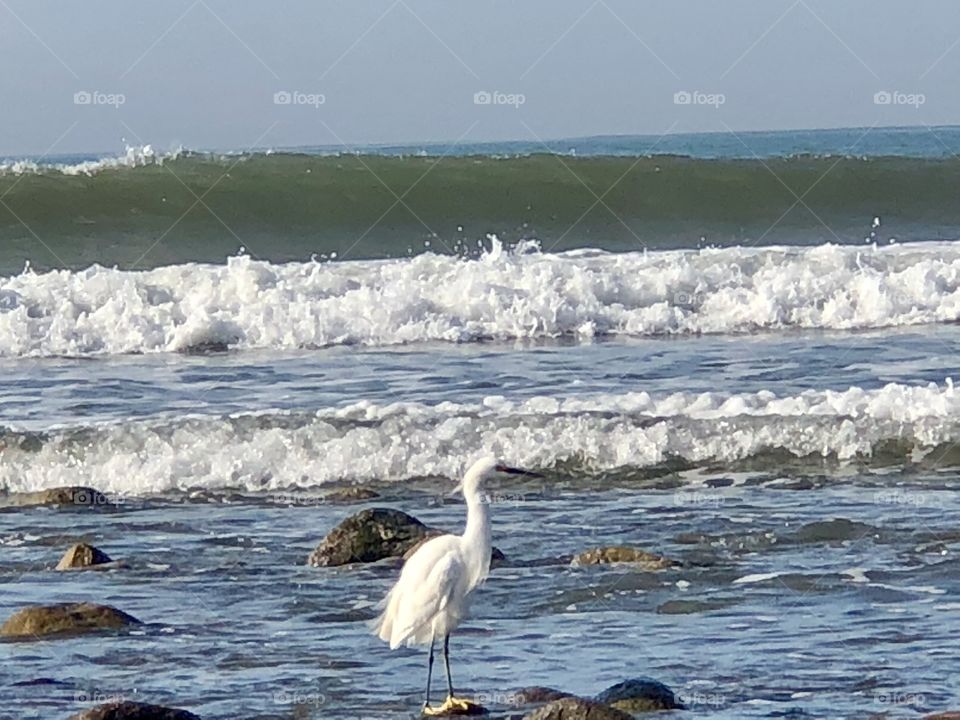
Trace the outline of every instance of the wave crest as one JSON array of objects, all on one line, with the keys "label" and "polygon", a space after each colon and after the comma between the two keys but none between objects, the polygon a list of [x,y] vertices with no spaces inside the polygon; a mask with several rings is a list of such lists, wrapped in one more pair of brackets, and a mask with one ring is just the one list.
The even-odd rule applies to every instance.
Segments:
[{"label": "wave crest", "polygon": [[831,245],[812,248],[721,249],[613,254],[599,251],[541,254],[532,243],[523,243],[507,252],[494,237],[491,250],[475,260],[428,253],[405,260],[273,264],[236,256],[223,265],[183,264],[141,272],[94,266],[82,271],[30,272],[0,280],[0,356],[68,356],[185,351],[200,345],[244,349],[287,349],[349,344],[373,346],[432,341],[465,342],[494,338],[499,339],[754,332],[789,329],[860,329],[956,321],[960,315],[960,242],[861,248]]}]

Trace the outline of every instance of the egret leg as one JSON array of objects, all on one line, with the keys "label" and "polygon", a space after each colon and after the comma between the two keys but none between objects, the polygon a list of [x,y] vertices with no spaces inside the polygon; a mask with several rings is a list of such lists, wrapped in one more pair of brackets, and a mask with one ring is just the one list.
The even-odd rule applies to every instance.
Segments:
[{"label": "egret leg", "polygon": [[454,692],[450,668],[449,655],[449,633],[445,635],[443,649],[448,689],[448,698],[454,698]]},{"label": "egret leg", "polygon": [[449,654],[449,634],[444,636],[443,648],[444,660],[447,678],[448,696],[441,707],[424,707],[423,715],[432,716],[465,715],[484,714],[483,708],[469,700],[455,697],[450,669]]},{"label": "egret leg", "polygon": [[434,658],[434,645],[435,639],[432,639],[430,646],[428,660],[428,666],[427,681],[423,707],[425,709],[429,707],[430,701],[430,694],[432,669]]}]

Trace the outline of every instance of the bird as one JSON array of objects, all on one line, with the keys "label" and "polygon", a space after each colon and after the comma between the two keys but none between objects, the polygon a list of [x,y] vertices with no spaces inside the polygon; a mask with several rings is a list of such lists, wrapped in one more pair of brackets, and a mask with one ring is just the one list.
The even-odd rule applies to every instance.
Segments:
[{"label": "bird", "polygon": [[[484,482],[501,474],[543,477],[539,474],[503,465],[491,456],[484,456],[471,465],[453,492],[462,492],[467,506],[466,526],[462,535],[446,534],[435,537],[423,543],[406,562],[396,583],[383,600],[383,611],[374,622],[374,632],[394,650],[402,645],[429,645],[427,681],[422,713],[429,716],[470,713],[473,703],[455,696],[449,662],[449,637],[466,615],[469,596],[488,576],[491,557],[492,539],[489,503],[483,492]],[[430,706],[431,679],[435,645],[441,639],[449,694],[441,707]]]}]

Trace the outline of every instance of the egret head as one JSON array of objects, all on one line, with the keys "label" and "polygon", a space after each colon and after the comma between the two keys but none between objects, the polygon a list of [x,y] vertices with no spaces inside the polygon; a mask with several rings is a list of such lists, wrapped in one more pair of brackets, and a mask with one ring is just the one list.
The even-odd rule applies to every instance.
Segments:
[{"label": "egret head", "polygon": [[504,475],[525,475],[529,477],[543,477],[537,473],[511,467],[501,463],[492,456],[484,456],[471,465],[460,482],[454,490],[455,493],[462,491],[465,496],[475,493],[484,486],[485,481]]}]

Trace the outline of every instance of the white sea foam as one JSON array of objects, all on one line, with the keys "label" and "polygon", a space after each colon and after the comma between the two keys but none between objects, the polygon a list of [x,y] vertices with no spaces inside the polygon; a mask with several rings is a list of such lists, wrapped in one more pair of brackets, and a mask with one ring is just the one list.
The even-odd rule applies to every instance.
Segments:
[{"label": "white sea foam", "polygon": [[93,175],[105,170],[156,164],[161,165],[166,161],[177,159],[182,153],[181,149],[168,153],[157,152],[150,144],[140,146],[127,146],[123,154],[72,163],[59,163],[28,159],[0,161],[0,174],[20,175],[53,172],[70,176]]},{"label": "white sea foam", "polygon": [[185,264],[138,272],[94,266],[82,271],[29,272],[0,280],[0,356],[81,355],[177,351],[208,342],[240,348],[291,348],[346,344],[384,345],[425,341],[463,342],[483,338],[527,338],[569,336],[734,333],[791,328],[855,329],[956,321],[960,316],[960,242],[909,244],[879,248],[828,245],[812,248],[721,249],[614,254],[599,251],[558,254],[540,253],[531,242],[507,252],[494,238],[492,250],[473,260],[428,253],[404,260],[271,264],[243,256],[230,258],[225,265]]},{"label": "white sea foam", "polygon": [[82,482],[112,493],[143,494],[175,489],[240,487],[252,491],[276,491],[293,486],[312,487],[343,479],[399,481],[419,476],[457,477],[478,454],[491,452],[520,467],[548,469],[560,465],[577,474],[656,466],[675,458],[694,464],[729,463],[771,452],[843,462],[870,457],[878,445],[894,440],[921,454],[960,440],[960,398],[949,381],[943,385],[913,386],[891,384],[876,390],[810,391],[782,398],[769,391],[737,395],[680,393],[653,397],[644,392],[563,399],[545,397],[516,402],[496,396],[476,404],[359,403],[309,414],[274,414],[135,422],[57,431],[25,442],[17,433],[0,438],[4,461],[0,466],[0,489],[29,490]]}]

